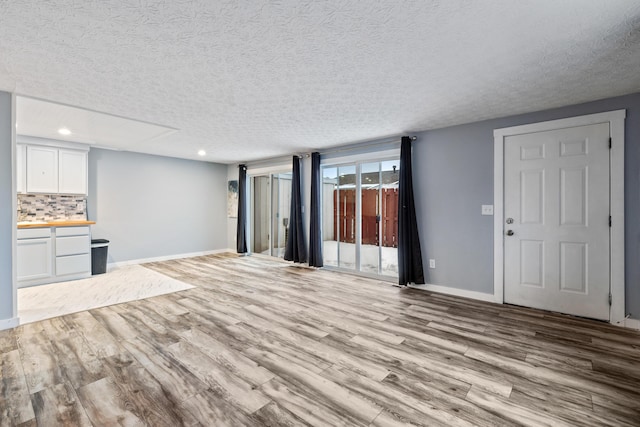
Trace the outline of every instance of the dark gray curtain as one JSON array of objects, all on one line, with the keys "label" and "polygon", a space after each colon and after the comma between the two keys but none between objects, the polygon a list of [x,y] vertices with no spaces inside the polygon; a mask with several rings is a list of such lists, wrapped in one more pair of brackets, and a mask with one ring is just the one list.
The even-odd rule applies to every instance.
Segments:
[{"label": "dark gray curtain", "polygon": [[303,263],[307,261],[307,254],[303,232],[301,188],[300,159],[298,156],[293,156],[292,181],[292,191],[290,213],[289,232],[285,250],[284,259],[290,261],[299,263]]},{"label": "dark gray curtain", "polygon": [[309,259],[309,265],[315,267],[323,267],[321,223],[322,219],[321,214],[321,194],[322,192],[320,170],[320,155],[317,151],[311,154],[311,186],[310,217]]},{"label": "dark gray curtain", "polygon": [[238,194],[238,202],[237,225],[237,234],[236,238],[237,242],[237,252],[242,254],[248,252],[246,234],[247,219],[246,204],[246,165],[239,165]]},{"label": "dark gray curtain", "polygon": [[401,147],[399,191],[398,216],[398,253],[399,285],[406,285],[410,283],[420,284],[424,284],[425,282],[420,243],[419,239],[415,209],[415,204],[413,194],[411,153],[412,149],[410,137],[402,137]]}]

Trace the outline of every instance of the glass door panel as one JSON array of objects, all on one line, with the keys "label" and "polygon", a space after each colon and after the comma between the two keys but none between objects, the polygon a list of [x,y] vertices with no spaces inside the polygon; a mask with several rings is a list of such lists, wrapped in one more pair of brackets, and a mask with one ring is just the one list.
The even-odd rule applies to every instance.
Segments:
[{"label": "glass door panel", "polygon": [[380,162],[366,163],[361,165],[361,233],[360,264],[360,271],[369,273],[378,274],[380,265],[380,166]]},{"label": "glass door panel", "polygon": [[338,169],[338,190],[334,194],[336,198],[335,206],[337,211],[335,216],[337,224],[333,228],[338,230],[338,266],[343,268],[352,269],[356,269],[356,172],[356,168],[354,164],[347,166],[340,166]]},{"label": "glass door panel", "polygon": [[322,169],[322,222],[323,244],[323,260],[325,265],[338,267],[338,238],[339,232],[338,227],[339,221],[338,216],[339,210],[337,204],[339,200],[338,175],[338,171],[337,167],[326,167]]},{"label": "glass door panel", "polygon": [[270,196],[270,187],[269,176],[255,176],[251,178],[251,204],[252,208],[251,231],[251,253],[269,254],[269,242],[270,226],[269,222]]},{"label": "glass door panel", "polygon": [[323,256],[325,265],[351,269],[355,269],[356,264],[356,165],[348,165],[337,167],[325,167],[322,172],[323,216]]},{"label": "glass door panel", "polygon": [[398,198],[400,160],[396,160],[380,162],[380,204],[379,208],[380,216],[380,237],[379,241],[380,247],[380,274],[388,276],[398,277],[398,271],[397,238],[398,230]]},{"label": "glass door panel", "polygon": [[289,230],[289,221],[291,197],[292,173],[281,173],[272,175],[271,215],[272,223],[271,255],[283,259]]}]

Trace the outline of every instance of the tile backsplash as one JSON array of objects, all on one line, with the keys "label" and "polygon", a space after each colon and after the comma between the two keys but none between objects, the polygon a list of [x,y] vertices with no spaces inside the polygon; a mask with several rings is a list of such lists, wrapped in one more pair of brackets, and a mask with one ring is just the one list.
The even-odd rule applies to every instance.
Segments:
[{"label": "tile backsplash", "polygon": [[86,207],[86,197],[82,196],[34,194],[18,194],[18,221],[33,221],[70,220],[87,220]]}]

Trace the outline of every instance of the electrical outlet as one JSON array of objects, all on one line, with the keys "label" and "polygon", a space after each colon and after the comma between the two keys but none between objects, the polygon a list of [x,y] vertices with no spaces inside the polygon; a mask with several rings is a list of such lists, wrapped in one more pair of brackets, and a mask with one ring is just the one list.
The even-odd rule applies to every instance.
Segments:
[{"label": "electrical outlet", "polygon": [[434,269],[436,268],[435,261],[435,259],[429,259],[429,268]]},{"label": "electrical outlet", "polygon": [[493,215],[493,205],[482,205],[481,210],[481,214],[484,215]]}]

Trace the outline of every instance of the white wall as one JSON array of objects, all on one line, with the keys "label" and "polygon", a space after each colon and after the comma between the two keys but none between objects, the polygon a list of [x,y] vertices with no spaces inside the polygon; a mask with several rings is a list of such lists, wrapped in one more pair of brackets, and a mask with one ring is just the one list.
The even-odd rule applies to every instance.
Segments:
[{"label": "white wall", "polygon": [[110,239],[108,263],[186,254],[227,248],[226,228],[219,225],[226,223],[226,177],[227,169],[226,165],[126,152],[92,149],[89,154],[89,181],[88,218],[97,222],[92,229],[92,237]]}]

